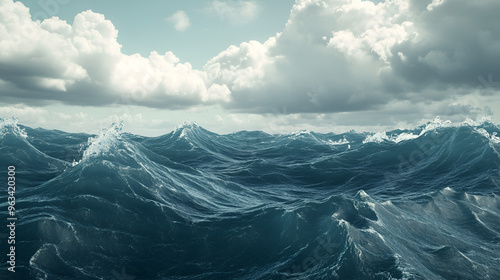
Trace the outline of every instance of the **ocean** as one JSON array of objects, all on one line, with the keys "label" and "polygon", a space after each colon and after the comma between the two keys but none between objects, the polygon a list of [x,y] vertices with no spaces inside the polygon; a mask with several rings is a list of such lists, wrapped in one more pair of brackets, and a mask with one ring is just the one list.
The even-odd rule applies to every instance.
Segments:
[{"label": "ocean", "polygon": [[211,132],[194,123],[185,124],[159,137],[147,137],[123,132],[122,124],[116,124],[94,135],[26,127],[11,118],[0,121],[0,176],[3,186],[0,196],[0,208],[4,223],[0,232],[2,262],[0,267],[2,279],[249,279],[500,279],[500,126],[490,121],[454,123],[437,119],[412,129],[377,132],[318,133],[306,131],[282,134],[269,134],[258,131],[244,131],[223,135]]}]

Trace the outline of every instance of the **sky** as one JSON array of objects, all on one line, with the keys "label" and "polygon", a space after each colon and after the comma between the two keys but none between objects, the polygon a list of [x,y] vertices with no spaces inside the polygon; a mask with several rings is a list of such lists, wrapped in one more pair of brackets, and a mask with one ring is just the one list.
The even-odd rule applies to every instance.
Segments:
[{"label": "sky", "polygon": [[185,122],[196,122],[205,128],[218,133],[228,133],[243,130],[260,130],[272,133],[283,133],[306,129],[320,132],[373,131],[414,126],[438,117],[458,122],[486,117],[496,120],[500,119],[500,30],[498,20],[500,0],[396,0],[374,1],[348,0],[282,0],[278,1],[246,0],[135,1],[57,0],[20,1],[0,0],[0,118],[16,117],[24,125],[75,132],[93,133],[115,122],[123,121],[127,132],[151,136],[165,134]]}]

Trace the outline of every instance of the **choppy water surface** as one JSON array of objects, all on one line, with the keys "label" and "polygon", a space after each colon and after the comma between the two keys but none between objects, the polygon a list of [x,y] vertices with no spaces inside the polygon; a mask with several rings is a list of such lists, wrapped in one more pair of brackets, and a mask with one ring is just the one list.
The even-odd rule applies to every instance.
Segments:
[{"label": "choppy water surface", "polygon": [[[118,124],[96,135],[78,134],[25,127],[12,120],[0,120],[0,158],[3,182],[7,176],[7,166],[14,165],[17,172],[16,207],[19,220],[16,231],[16,273],[4,274],[14,279],[431,279],[500,279],[500,128],[491,122],[453,124],[437,120],[411,130],[398,130],[381,133],[322,134],[306,131],[282,135],[243,131],[227,135],[217,135],[195,124],[187,124],[161,137],[146,137],[124,133]],[[7,216],[7,193],[2,191],[0,197],[3,216]],[[8,249],[5,240],[1,248],[4,259]],[[2,273],[6,272],[8,264],[2,260]],[[2,229],[4,241],[8,230]]]}]

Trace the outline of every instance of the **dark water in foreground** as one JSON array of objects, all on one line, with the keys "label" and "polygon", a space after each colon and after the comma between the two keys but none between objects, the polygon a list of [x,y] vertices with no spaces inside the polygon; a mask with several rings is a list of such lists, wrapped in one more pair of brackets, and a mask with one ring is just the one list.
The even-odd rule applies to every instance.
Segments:
[{"label": "dark water in foreground", "polygon": [[[77,134],[18,126],[13,120],[0,120],[0,176],[4,186],[0,194],[1,224],[1,279],[320,279],[500,279],[500,149],[499,126],[489,122],[454,125],[437,120],[412,130],[371,133],[320,134],[306,131],[283,135],[271,135],[261,132],[241,132],[220,136],[193,124],[185,125],[166,135],[151,138],[122,133],[119,124],[97,135]],[[7,185],[8,165],[16,166],[16,273],[8,272]]]}]

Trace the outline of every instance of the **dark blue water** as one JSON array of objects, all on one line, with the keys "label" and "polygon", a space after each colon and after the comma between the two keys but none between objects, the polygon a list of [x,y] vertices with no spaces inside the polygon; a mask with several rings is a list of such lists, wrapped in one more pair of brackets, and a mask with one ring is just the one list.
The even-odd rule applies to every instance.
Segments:
[{"label": "dark blue water", "polygon": [[[490,122],[452,124],[438,120],[411,130],[398,130],[382,133],[321,134],[307,131],[282,135],[246,131],[220,136],[194,124],[188,124],[160,137],[145,137],[122,132],[118,124],[96,135],[78,134],[25,127],[12,120],[0,120],[0,176],[4,186],[0,193],[1,229],[1,279],[342,279],[500,279],[500,149],[499,126]],[[7,167],[16,166],[16,273],[9,272],[7,236]]]}]

